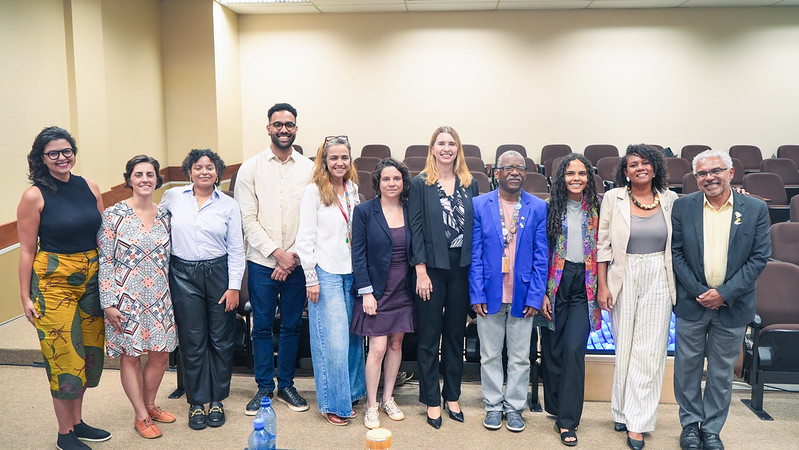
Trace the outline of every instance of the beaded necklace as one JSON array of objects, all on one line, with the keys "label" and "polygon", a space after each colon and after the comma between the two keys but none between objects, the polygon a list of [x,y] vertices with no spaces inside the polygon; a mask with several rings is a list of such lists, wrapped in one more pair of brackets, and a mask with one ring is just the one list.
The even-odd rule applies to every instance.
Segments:
[{"label": "beaded necklace", "polygon": [[633,195],[630,186],[627,186],[628,195],[633,203],[639,208],[643,210],[651,210],[656,208],[659,204],[659,197],[657,192],[653,190],[654,199],[652,204],[645,205],[639,202]]}]

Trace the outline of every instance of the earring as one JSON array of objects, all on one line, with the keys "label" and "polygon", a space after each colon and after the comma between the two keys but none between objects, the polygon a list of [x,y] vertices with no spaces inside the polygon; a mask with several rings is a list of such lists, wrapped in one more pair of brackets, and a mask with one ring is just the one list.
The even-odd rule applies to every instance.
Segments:
[{"label": "earring", "polygon": [[630,178],[628,177],[626,177],[626,181],[629,183],[630,182]]}]

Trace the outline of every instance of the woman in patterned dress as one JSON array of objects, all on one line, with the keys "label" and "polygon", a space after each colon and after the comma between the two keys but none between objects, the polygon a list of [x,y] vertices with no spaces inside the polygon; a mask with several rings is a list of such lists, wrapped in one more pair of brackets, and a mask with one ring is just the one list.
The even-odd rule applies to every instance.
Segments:
[{"label": "woman in patterned dress", "polygon": [[[170,214],[152,202],[153,191],[162,185],[158,160],[139,154],[126,163],[125,186],[132,189],[133,197],[108,208],[103,214],[103,224],[98,236],[100,253],[99,272],[100,298],[106,319],[107,355],[112,358],[120,355],[121,383],[135,411],[135,428],[144,439],[161,437],[161,431],[152,421],[175,422],[175,416],[155,405],[155,397],[168,363],[169,353],[177,347],[177,335],[168,282],[168,272],[171,242],[170,237]],[[142,367],[139,357],[147,351],[148,361]]]}]

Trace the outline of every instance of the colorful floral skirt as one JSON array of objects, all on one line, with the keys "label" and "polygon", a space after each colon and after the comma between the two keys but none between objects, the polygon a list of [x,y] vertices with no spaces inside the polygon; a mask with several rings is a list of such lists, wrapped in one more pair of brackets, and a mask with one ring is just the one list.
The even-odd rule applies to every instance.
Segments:
[{"label": "colorful floral skirt", "polygon": [[98,253],[96,249],[81,253],[63,254],[39,251],[34,258],[31,285],[31,297],[39,317],[35,322],[52,396],[59,399],[68,400],[79,398],[87,387],[97,387],[102,372],[104,359],[104,317],[100,306],[97,280],[98,264]]}]

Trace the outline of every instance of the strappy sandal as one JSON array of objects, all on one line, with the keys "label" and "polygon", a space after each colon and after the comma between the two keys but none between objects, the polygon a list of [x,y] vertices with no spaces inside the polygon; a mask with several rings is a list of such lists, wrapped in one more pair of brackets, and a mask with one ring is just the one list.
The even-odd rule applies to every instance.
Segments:
[{"label": "strappy sandal", "polygon": [[[559,427],[556,422],[554,426],[555,431],[559,433],[560,437],[561,443],[567,446],[576,446],[578,443],[576,434],[574,429],[569,429],[565,432],[561,432]],[[574,438],[574,441],[567,441],[566,438]]]}]

